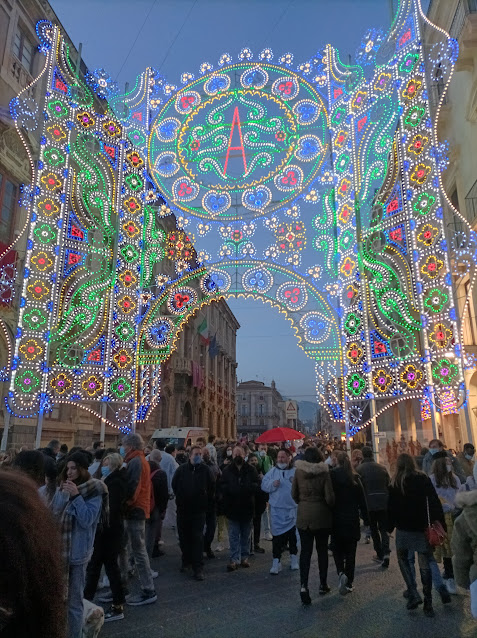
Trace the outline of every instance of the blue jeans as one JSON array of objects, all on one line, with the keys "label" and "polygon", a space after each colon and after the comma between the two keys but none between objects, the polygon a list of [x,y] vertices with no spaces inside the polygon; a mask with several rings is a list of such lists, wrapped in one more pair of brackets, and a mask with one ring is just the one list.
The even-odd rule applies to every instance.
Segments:
[{"label": "blue jeans", "polygon": [[[429,558],[429,565],[431,572],[432,578],[432,582],[436,590],[438,590],[445,585],[437,563],[435,560],[433,555],[431,554]],[[409,562],[412,575],[415,583],[416,582],[415,577],[416,577],[415,568],[415,553],[410,551],[408,557]]]},{"label": "blue jeans", "polygon": [[68,638],[81,638],[83,625],[83,594],[85,586],[85,580],[87,563],[77,565],[69,565],[69,572],[68,595]]},{"label": "blue jeans", "polygon": [[235,521],[228,518],[228,530],[230,550],[230,561],[234,563],[238,563],[250,556],[250,539],[252,527],[252,520],[242,521]]}]

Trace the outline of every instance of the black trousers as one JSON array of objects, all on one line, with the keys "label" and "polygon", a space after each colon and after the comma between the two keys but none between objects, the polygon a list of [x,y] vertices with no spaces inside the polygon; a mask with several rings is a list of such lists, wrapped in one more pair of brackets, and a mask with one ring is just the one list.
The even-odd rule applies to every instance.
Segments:
[{"label": "black trousers", "polygon": [[354,580],[357,543],[357,540],[344,539],[337,537],[333,537],[332,542],[333,556],[338,574],[344,573],[348,579],[348,586],[351,586]]},{"label": "black trousers", "polygon": [[313,552],[313,545],[315,542],[318,558],[318,562],[320,581],[321,586],[327,586],[328,560],[328,543],[331,530],[327,529],[313,530],[309,530],[299,529],[301,543],[300,564],[300,577],[302,586],[308,587],[308,583],[311,559]]},{"label": "black trousers", "polygon": [[109,580],[113,598],[113,605],[119,606],[125,603],[125,597],[118,560],[122,545],[122,532],[116,534],[97,534],[95,540],[93,554],[87,568],[84,596],[87,600],[92,601],[97,589],[98,582],[103,564],[105,568],[106,574]]},{"label": "black trousers", "polygon": [[389,557],[390,553],[389,535],[387,531],[387,512],[383,510],[381,511],[377,511],[369,512],[369,519],[372,539],[374,548],[378,557],[382,559]]},{"label": "black trousers", "polygon": [[[432,604],[432,576],[429,561],[431,557],[431,550],[425,552],[418,552],[418,560],[423,591],[425,601]],[[410,598],[417,598],[418,594],[415,579],[411,570],[409,559],[409,549],[396,549],[400,570],[408,590]]]},{"label": "black trousers", "polygon": [[207,512],[205,519],[204,545],[205,550],[210,550],[215,535],[217,520],[215,508],[212,512]]},{"label": "black trousers", "polygon": [[290,530],[282,534],[277,536],[273,536],[272,543],[273,558],[280,559],[283,551],[287,544],[289,545],[289,549],[290,555],[296,555],[298,551],[297,549],[296,528],[294,525]]},{"label": "black trousers", "polygon": [[253,545],[255,546],[259,546],[260,544],[261,528],[261,521],[262,513],[255,515],[253,519]]},{"label": "black trousers", "polygon": [[184,565],[191,565],[194,571],[197,572],[203,568],[203,536],[206,517],[205,513],[191,515],[189,512],[177,509],[177,529],[179,537],[179,542],[182,554],[182,561]]}]

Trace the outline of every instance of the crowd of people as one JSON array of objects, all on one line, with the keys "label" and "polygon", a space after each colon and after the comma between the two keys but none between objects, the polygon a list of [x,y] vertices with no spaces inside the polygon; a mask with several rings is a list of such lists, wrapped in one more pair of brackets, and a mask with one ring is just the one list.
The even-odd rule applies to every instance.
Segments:
[{"label": "crowd of people", "polygon": [[[151,568],[151,559],[163,555],[163,528],[174,528],[181,551],[181,571],[200,581],[205,581],[205,560],[215,559],[215,553],[229,547],[228,572],[250,568],[249,556],[266,551],[260,544],[263,535],[272,542],[271,576],[282,572],[284,556],[289,555],[289,570],[299,571],[301,603],[310,606],[314,589],[308,578],[315,546],[319,575],[318,596],[326,596],[331,590],[328,584],[329,556],[331,551],[339,581],[339,593],[344,596],[353,593],[357,545],[364,525],[365,541],[374,543],[375,559],[385,572],[390,566],[391,550],[390,535],[394,533],[397,562],[405,584],[404,597],[409,611],[422,605],[425,615],[433,618],[432,586],[446,605],[459,586],[468,588],[477,578],[477,483],[474,445],[466,444],[459,456],[447,451],[440,440],[432,440],[417,458],[404,452],[398,456],[392,478],[385,466],[376,462],[370,446],[356,447],[349,456],[340,442],[303,440],[301,446],[256,444],[249,441],[217,441],[213,435],[180,449],[160,439],[146,448],[140,434],[126,434],[118,448],[105,449],[104,443],[97,441],[89,449],[67,447],[54,439],[42,450],[9,450],[0,456],[0,539],[4,559],[0,577],[0,629],[2,636],[58,638],[67,634],[69,638],[81,638],[85,600],[111,605],[104,615],[105,622],[124,619],[125,606],[153,605],[157,600],[154,581],[159,574]],[[135,595],[129,593],[130,578],[137,575],[141,591]],[[98,596],[103,567],[110,589]],[[417,553],[423,597],[417,587],[415,562]]]}]

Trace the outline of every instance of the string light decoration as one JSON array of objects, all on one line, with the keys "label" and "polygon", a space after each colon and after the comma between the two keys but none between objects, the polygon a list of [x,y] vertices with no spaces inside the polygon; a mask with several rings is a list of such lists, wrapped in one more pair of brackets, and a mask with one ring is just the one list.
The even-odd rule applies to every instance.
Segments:
[{"label": "string light decoration", "polygon": [[[287,316],[305,353],[317,361],[317,394],[334,420],[352,420],[353,431],[366,426],[364,402],[379,397],[380,413],[402,399],[422,399],[425,389],[440,386],[428,407],[463,403],[462,336],[457,329],[444,222],[440,172],[446,164],[445,149],[436,139],[425,69],[439,68],[441,81],[448,83],[457,52],[445,33],[430,53],[422,49],[418,0],[402,0],[389,33],[368,30],[353,63],[343,64],[336,50],[327,45],[310,60],[295,65],[289,52],[275,59],[269,48],[255,56],[247,47],[234,59],[228,52],[219,58],[217,69],[207,62],[199,66],[199,74],[184,73],[176,86],[151,67],[141,74],[131,90],[121,95],[106,70],[89,71],[84,82],[76,77],[66,44],[58,28],[43,20],[37,28],[46,62],[47,90],[34,103],[25,89],[11,104],[11,113],[27,148],[23,130],[41,130],[40,159],[22,201],[27,217],[28,244],[7,406],[13,415],[26,418],[61,401],[82,404],[99,416],[101,403],[111,403],[117,427],[124,428],[148,418],[160,395],[161,365],[175,349],[183,326],[203,305],[227,295],[263,300]],[[466,234],[455,241],[471,266],[475,238]],[[94,112],[94,94],[108,106],[105,114]],[[0,303],[7,280],[0,275]]]}]

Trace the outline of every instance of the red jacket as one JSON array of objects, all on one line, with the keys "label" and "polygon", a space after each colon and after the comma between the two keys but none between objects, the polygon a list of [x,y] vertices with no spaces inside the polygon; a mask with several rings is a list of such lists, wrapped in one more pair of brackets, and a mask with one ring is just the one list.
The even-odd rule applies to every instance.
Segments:
[{"label": "red jacket", "polygon": [[151,488],[150,473],[150,468],[145,458],[143,450],[133,450],[126,455],[124,460],[127,465],[127,501],[126,518],[141,520],[150,518],[150,492]]}]

